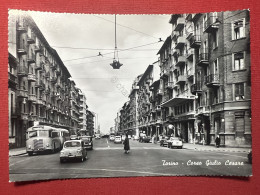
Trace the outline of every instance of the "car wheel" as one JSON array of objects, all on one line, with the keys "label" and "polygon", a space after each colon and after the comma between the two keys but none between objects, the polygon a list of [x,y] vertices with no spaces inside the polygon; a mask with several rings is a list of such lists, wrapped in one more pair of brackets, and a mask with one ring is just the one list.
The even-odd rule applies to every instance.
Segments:
[{"label": "car wheel", "polygon": [[33,152],[27,152],[28,154],[28,156],[32,156],[33,154]]},{"label": "car wheel", "polygon": [[82,156],[80,160],[82,163],[84,161],[84,157]]},{"label": "car wheel", "polygon": [[184,147],[181,146],[178,148],[182,149]]},{"label": "car wheel", "polygon": [[63,163],[64,162],[61,158],[60,161],[60,163]]}]

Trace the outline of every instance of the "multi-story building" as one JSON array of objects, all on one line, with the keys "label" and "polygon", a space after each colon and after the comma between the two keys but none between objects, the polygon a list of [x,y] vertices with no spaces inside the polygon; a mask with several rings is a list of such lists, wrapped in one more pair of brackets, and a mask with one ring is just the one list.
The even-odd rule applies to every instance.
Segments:
[{"label": "multi-story building", "polygon": [[132,85],[132,88],[129,95],[129,115],[127,116],[129,119],[129,124],[128,131],[129,131],[131,135],[139,135],[138,120],[138,104],[137,102],[138,98],[138,94],[139,86],[137,85],[142,75],[139,75],[134,81]]},{"label": "multi-story building", "polygon": [[69,72],[65,66],[57,53],[49,44],[31,17],[25,14],[18,13],[9,15],[9,63],[9,119],[10,123],[9,127],[10,147],[20,147],[25,146],[26,134],[26,129],[36,123],[65,128],[70,130],[74,130],[78,129],[79,105],[78,91],[75,87],[75,83],[69,80],[71,76]]},{"label": "multi-story building", "polygon": [[84,93],[80,90],[79,91],[79,96],[80,100],[79,105],[80,109],[79,110],[80,117],[79,115],[79,126],[80,130],[87,130],[87,111],[88,107],[86,103],[86,97]]},{"label": "multi-story building", "polygon": [[[172,46],[171,57],[167,59],[167,47],[163,48],[159,51],[160,55],[160,62],[165,63],[171,59],[172,68],[170,70],[169,77],[164,79],[163,82],[173,82],[172,98],[169,101],[166,93],[161,106],[172,109],[172,115],[169,122],[174,125],[174,132],[175,136],[181,136],[184,141],[192,143],[214,144],[216,135],[220,135],[221,141],[221,145],[230,146],[238,146],[251,145],[251,100],[250,71],[249,28],[249,14],[248,10],[241,11],[198,14],[178,14],[172,15],[170,20],[173,30],[171,37],[172,41]],[[167,44],[168,38],[164,44]],[[166,112],[166,116],[170,114]]]},{"label": "multi-story building", "polygon": [[95,114],[92,112],[88,110],[87,109],[87,114],[86,118],[87,116],[87,122],[86,120],[87,124],[87,130],[90,136],[93,136],[95,134],[94,127],[94,120]]}]

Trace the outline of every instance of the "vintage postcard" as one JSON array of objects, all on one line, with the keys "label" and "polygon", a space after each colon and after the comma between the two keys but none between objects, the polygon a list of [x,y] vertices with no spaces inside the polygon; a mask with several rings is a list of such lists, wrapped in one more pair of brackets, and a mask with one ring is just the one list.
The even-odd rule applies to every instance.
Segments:
[{"label": "vintage postcard", "polygon": [[251,95],[250,31],[249,10],[242,10],[219,12],[161,15],[113,15],[75,14],[9,10],[8,29],[8,40],[9,138],[9,173],[11,182],[72,178],[152,176],[252,176]]}]

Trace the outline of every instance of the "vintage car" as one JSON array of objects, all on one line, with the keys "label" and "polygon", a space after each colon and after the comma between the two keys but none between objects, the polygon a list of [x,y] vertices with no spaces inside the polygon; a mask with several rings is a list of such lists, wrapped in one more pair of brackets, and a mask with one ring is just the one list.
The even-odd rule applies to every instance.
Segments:
[{"label": "vintage car", "polygon": [[144,135],[146,136],[142,136],[139,138],[139,142],[148,143],[151,141],[151,137],[149,136]]},{"label": "vintage car", "polygon": [[168,146],[168,142],[169,138],[170,137],[164,136],[162,138],[161,136],[160,142],[160,146],[164,146],[162,147],[167,146]]},{"label": "vintage car", "polygon": [[167,139],[168,144],[168,148],[174,148],[174,147],[182,149],[183,147],[183,143],[181,138],[177,137],[170,137],[168,141]]},{"label": "vintage car", "polygon": [[115,136],[114,135],[110,135],[109,137],[109,141],[114,141],[115,140]]},{"label": "vintage car", "polygon": [[117,143],[122,143],[122,139],[121,136],[115,136],[114,141],[115,145]]},{"label": "vintage car", "polygon": [[66,160],[77,159],[81,161],[82,163],[87,157],[87,152],[85,148],[84,149],[84,144],[82,140],[69,140],[64,143],[63,148],[60,152],[60,163],[62,163]]},{"label": "vintage car", "polygon": [[92,136],[80,136],[79,139],[81,139],[83,142],[85,150],[86,149],[91,149],[92,151],[93,147],[93,143]]}]

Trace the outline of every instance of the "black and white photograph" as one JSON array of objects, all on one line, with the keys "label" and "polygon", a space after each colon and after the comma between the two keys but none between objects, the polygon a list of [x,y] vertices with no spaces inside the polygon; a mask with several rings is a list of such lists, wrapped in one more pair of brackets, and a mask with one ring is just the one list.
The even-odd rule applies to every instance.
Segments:
[{"label": "black and white photograph", "polygon": [[167,176],[229,176],[248,177],[252,175],[251,85],[250,36],[250,10],[241,10],[220,12],[146,15],[94,14],[81,14],[15,10],[11,8],[8,13],[8,62],[9,140],[9,182],[15,182],[56,179]]}]

